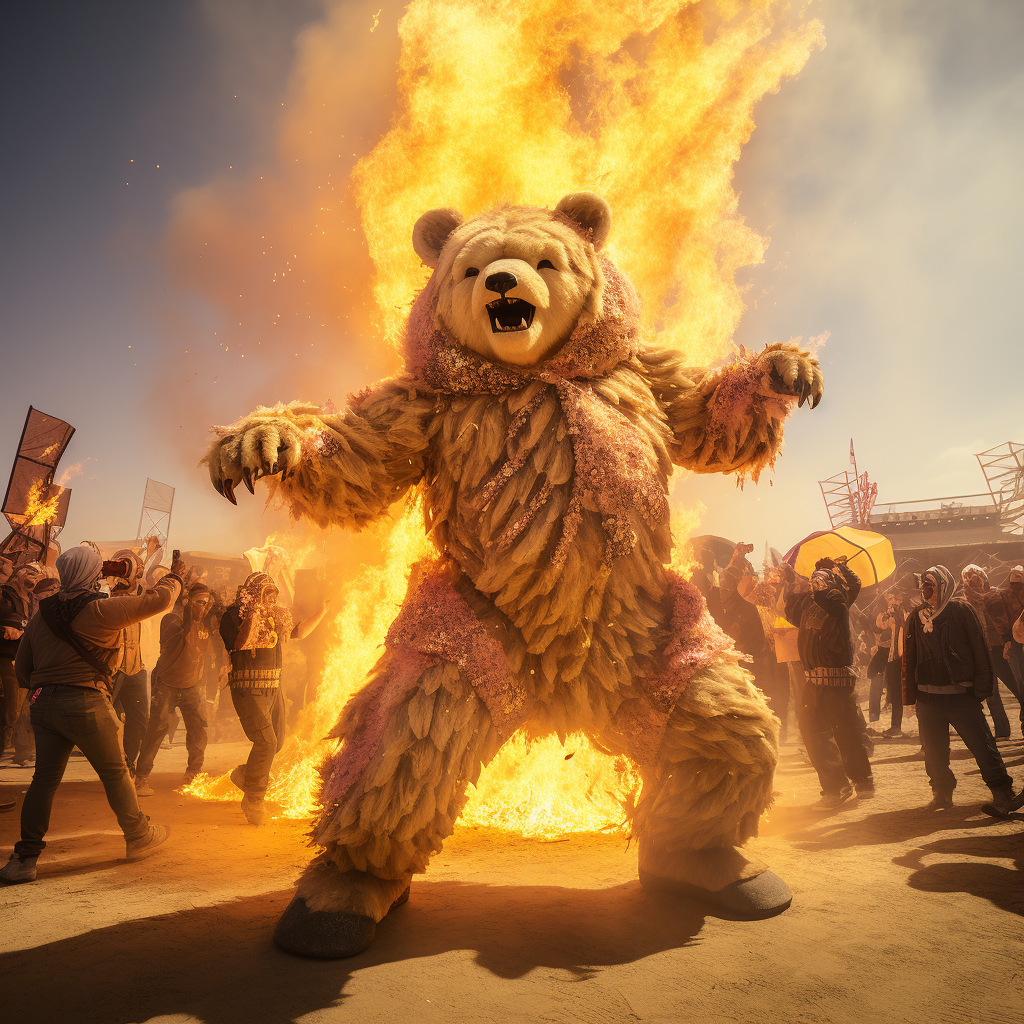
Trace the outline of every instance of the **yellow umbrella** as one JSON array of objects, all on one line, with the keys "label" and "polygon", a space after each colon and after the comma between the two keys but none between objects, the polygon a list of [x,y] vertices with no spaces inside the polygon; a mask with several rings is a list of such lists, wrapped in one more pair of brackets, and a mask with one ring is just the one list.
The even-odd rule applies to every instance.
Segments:
[{"label": "yellow umbrella", "polygon": [[845,526],[836,529],[812,534],[797,545],[786,555],[785,561],[794,566],[796,572],[805,577],[810,577],[818,560],[825,557],[837,558],[845,555],[849,566],[857,575],[864,586],[871,586],[891,576],[896,568],[895,557],[891,543],[886,537],[876,533]]}]

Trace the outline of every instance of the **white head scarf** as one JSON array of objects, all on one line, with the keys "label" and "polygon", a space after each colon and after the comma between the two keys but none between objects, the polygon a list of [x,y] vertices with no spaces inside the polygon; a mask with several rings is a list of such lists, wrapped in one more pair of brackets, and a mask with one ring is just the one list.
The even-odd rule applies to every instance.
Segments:
[{"label": "white head scarf", "polygon": [[89,592],[93,591],[102,571],[102,558],[96,551],[84,546],[78,546],[63,553],[56,559],[56,567],[60,576],[61,588],[58,596],[62,600],[67,600]]}]

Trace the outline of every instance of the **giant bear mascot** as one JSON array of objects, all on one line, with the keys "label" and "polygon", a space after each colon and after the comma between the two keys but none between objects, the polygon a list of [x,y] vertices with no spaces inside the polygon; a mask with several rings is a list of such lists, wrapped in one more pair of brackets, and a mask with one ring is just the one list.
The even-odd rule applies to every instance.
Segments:
[{"label": "giant bear mascot", "polygon": [[721,369],[691,369],[644,337],[634,288],[601,251],[612,219],[604,199],[587,192],[566,196],[553,210],[509,205],[467,220],[448,208],[425,213],[413,228],[413,249],[434,272],[412,308],[405,333],[405,371],[355,396],[340,414],[303,402],[260,409],[218,433],[206,457],[215,488],[234,503],[234,486],[268,476],[292,511],[319,526],[362,526],[381,516],[414,485],[423,485],[425,524],[440,557],[413,570],[406,599],[368,681],[344,708],[333,736],[344,741],[322,769],[321,807],[312,834],[322,851],[308,866],[274,936],[283,949],[314,957],[346,956],[366,948],[384,914],[407,898],[410,882],[453,831],[471,783],[508,738],[521,727],[534,736],[583,730],[600,750],[629,756],[641,769],[644,788],[633,819],[643,886],[695,895],[735,913],[760,918],[786,909],[793,896],[781,878],[740,852],[771,800],[779,727],[728,638],[714,625],[697,590],[669,567],[671,543],[667,486],[674,465],[693,471],[758,475],[779,453],[785,419],[795,404],[819,402],[824,382],[816,360],[793,344],[774,344]]}]

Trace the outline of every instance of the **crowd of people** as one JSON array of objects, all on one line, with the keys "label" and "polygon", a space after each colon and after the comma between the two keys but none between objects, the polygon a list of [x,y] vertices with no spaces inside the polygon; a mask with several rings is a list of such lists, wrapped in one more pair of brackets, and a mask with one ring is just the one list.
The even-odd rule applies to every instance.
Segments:
[{"label": "crowd of people", "polygon": [[[251,747],[248,759],[229,773],[247,821],[261,825],[272,764],[286,737],[286,703],[281,685],[284,642],[309,636],[327,609],[296,623],[270,575],[251,572],[228,605],[176,556],[169,568],[150,566],[129,548],[105,562],[95,546],[83,545],[60,554],[53,569],[32,561],[0,572],[0,682],[4,699],[0,754],[11,744],[17,764],[35,760],[35,771],[21,809],[21,837],[0,877],[7,884],[34,880],[55,794],[76,746],[98,774],[125,838],[127,859],[145,858],[168,839],[168,827],[151,823],[139,801],[155,794],[149,777],[177,714],[184,724],[187,763],[182,781],[190,784],[203,769],[210,723],[226,712],[223,690]],[[950,768],[950,728],[969,748],[992,795],[982,809],[1003,818],[1024,804],[1006,769],[996,740],[1010,737],[1010,724],[998,690],[1001,681],[1021,703],[1024,644],[1024,566],[1011,567],[1006,584],[994,588],[981,565],[966,565],[959,580],[940,564],[858,606],[863,583],[844,559],[821,558],[807,579],[786,562],[757,573],[748,558],[753,546],[740,543],[722,567],[705,547],[692,577],[719,626],[732,637],[779,720],[785,742],[793,704],[801,743],[820,783],[823,809],[875,795],[871,761],[875,739],[901,740],[904,708],[914,706],[933,811],[951,807],[957,780]],[[143,664],[142,623],[160,614],[160,653],[151,674]],[[888,729],[878,732],[884,694],[892,711]],[[866,674],[868,719],[863,715],[857,687]],[[982,712],[987,704],[994,730]]]},{"label": "crowd of people", "polygon": [[[795,706],[800,738],[821,785],[820,807],[835,808],[853,797],[870,798],[876,792],[870,761],[876,739],[902,740],[904,707],[915,707],[924,768],[932,790],[931,810],[952,807],[956,779],[950,768],[950,728],[954,729],[969,749],[993,797],[982,809],[1003,818],[1024,804],[1007,771],[997,741],[1010,738],[1010,724],[998,689],[1001,681],[1018,701],[1024,729],[1024,703],[1021,699],[1024,664],[1024,566],[1011,566],[1005,585],[992,587],[987,570],[973,563],[963,567],[959,582],[947,568],[938,564],[919,574],[898,574],[899,582],[875,596],[865,608],[857,605],[863,584],[844,559],[821,558],[807,580],[785,562],[757,573],[748,558],[753,546],[740,543],[724,567],[718,567],[711,547],[702,548],[692,579],[704,596],[711,614],[749,660],[752,673],[780,722],[783,741],[788,735],[791,703]],[[863,673],[868,681],[868,720],[863,713],[857,685]],[[879,732],[883,693],[891,710],[889,727]],[[984,715],[983,704],[988,706],[992,726]]]},{"label": "crowd of people", "polygon": [[[241,793],[241,809],[250,824],[261,825],[273,759],[285,740],[286,716],[281,681],[284,643],[308,636],[324,617],[326,606],[302,622],[294,622],[271,576],[258,571],[249,575],[226,608],[177,556],[169,568],[147,568],[138,554],[125,548],[105,562],[94,546],[82,545],[60,554],[53,569],[31,561],[12,570],[0,590],[0,621],[3,627],[0,673],[3,689],[3,728],[0,734],[0,755],[11,740],[20,764],[34,756],[35,771],[21,808],[21,837],[0,877],[6,883],[34,881],[37,859],[44,848],[53,800],[74,748],[78,748],[96,771],[125,837],[127,860],[145,858],[168,839],[169,828],[151,823],[139,800],[155,793],[148,780],[175,711],[184,723],[188,761],[182,782],[191,783],[203,768],[211,710],[216,715],[221,691],[227,689],[242,729],[252,745],[248,760],[233,770],[230,777]],[[160,614],[160,654],[148,679],[142,656],[142,623]],[[20,737],[26,705],[34,750]]]}]

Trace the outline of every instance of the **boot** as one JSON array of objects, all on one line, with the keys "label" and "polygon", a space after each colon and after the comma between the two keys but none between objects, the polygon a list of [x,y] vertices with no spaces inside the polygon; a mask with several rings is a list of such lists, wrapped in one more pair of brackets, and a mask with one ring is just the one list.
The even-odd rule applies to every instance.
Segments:
[{"label": "boot", "polygon": [[1010,813],[1017,807],[1021,806],[1019,797],[1015,797],[1013,790],[1012,781],[998,787],[991,787],[992,797],[991,801],[982,805],[982,811],[991,816],[1004,819],[1009,817]]},{"label": "boot", "polygon": [[155,796],[155,792],[148,783],[148,775],[146,776],[137,776],[135,780],[135,787],[137,796],[142,797]]},{"label": "boot", "polygon": [[277,925],[273,938],[276,945],[292,954],[319,959],[334,959],[355,955],[367,948],[373,940],[377,923],[393,909],[407,901],[410,893],[409,876],[394,880],[384,879],[356,870],[342,872],[324,855],[315,859],[300,880],[298,891]]},{"label": "boot", "polygon": [[791,905],[793,894],[785,882],[762,864],[748,860],[738,849],[731,847],[715,847],[672,854],[653,850],[641,841],[639,864],[639,880],[645,890],[691,897],[713,904],[732,913],[751,919],[767,918],[781,913]]},{"label": "boot", "polygon": [[126,860],[131,861],[141,860],[149,856],[169,838],[170,831],[168,827],[164,825],[150,826],[149,834],[139,839],[126,841]]},{"label": "boot", "polygon": [[36,880],[36,864],[38,855],[21,857],[16,853],[12,853],[7,864],[0,871],[0,880],[7,884],[16,884],[30,882]]},{"label": "boot", "polygon": [[931,811],[951,809],[954,805],[952,793],[939,792],[935,792],[931,800],[925,807],[926,810]]},{"label": "boot", "polygon": [[247,794],[242,797],[240,806],[246,818],[251,825],[258,826],[263,824],[265,811],[263,800],[253,800]]}]

